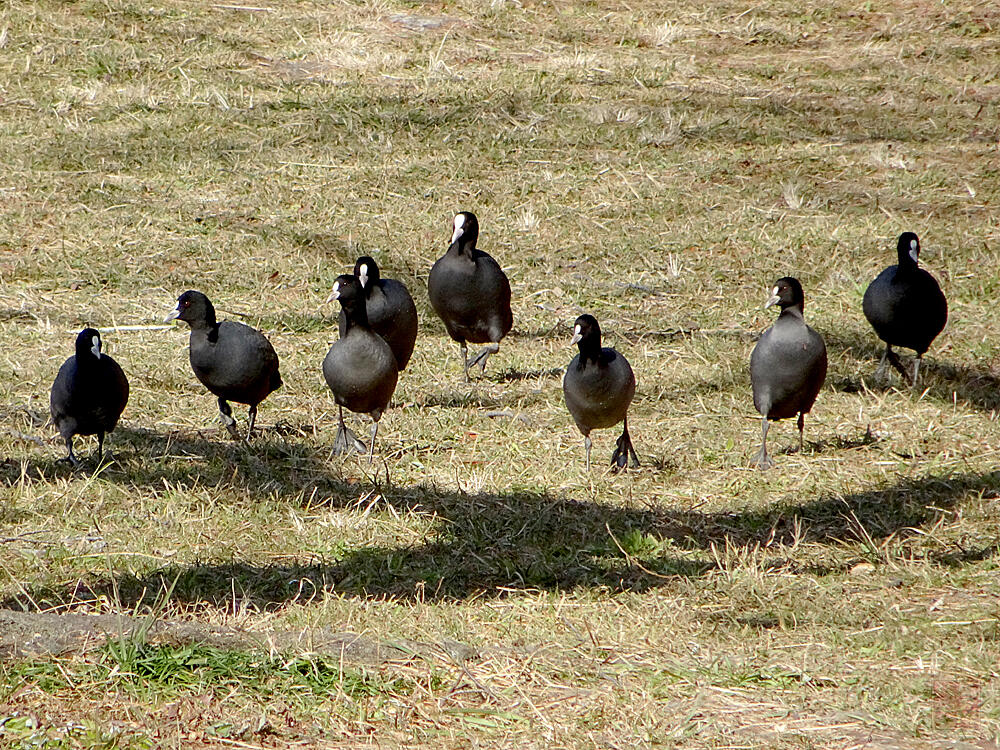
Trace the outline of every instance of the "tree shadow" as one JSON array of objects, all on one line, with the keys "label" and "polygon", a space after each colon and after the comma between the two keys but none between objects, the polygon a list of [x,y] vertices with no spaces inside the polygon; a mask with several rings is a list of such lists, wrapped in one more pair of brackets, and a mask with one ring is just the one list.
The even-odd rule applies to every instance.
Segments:
[{"label": "tree shadow", "polygon": [[[956,398],[979,410],[992,411],[1000,409],[1000,375],[987,367],[973,367],[959,366],[940,361],[931,355],[924,357],[921,365],[919,388],[936,401],[951,403]],[[842,377],[832,382],[833,389],[848,392],[857,392],[868,389],[877,392],[884,392],[894,389],[905,391],[911,387],[895,372],[889,380],[875,381],[874,374],[884,351],[884,344],[872,333],[848,329],[835,332],[831,331],[824,332],[824,339],[831,354],[843,354],[864,364],[870,362],[870,368],[860,377]],[[901,350],[905,367],[911,368],[912,356],[907,356],[908,350]]]},{"label": "tree shadow", "polygon": [[[706,512],[690,509],[618,507],[543,491],[517,490],[500,494],[455,492],[424,484],[401,488],[379,486],[359,500],[359,488],[340,479],[311,447],[270,440],[259,455],[250,455],[245,447],[139,431],[136,437],[161,448],[163,457],[210,452],[221,469],[195,473],[181,461],[150,460],[130,470],[126,482],[162,487],[164,479],[178,489],[216,483],[259,494],[273,493],[307,507],[356,508],[399,516],[412,513],[434,519],[435,529],[422,544],[368,546],[348,551],[338,558],[283,564],[234,559],[175,564],[140,573],[95,574],[68,585],[34,586],[22,581],[23,590],[0,602],[0,607],[23,609],[69,607],[103,597],[122,608],[149,607],[162,597],[188,609],[250,606],[267,611],[329,595],[424,601],[503,597],[514,591],[592,589],[640,592],[705,574],[719,565],[716,548],[759,549],[802,543],[870,546],[890,537],[903,538],[936,520],[965,499],[1000,490],[1000,472],[906,479],[890,486],[842,495],[832,494],[801,502],[787,497],[764,509]],[[809,569],[814,575],[835,572],[831,569]]]}]

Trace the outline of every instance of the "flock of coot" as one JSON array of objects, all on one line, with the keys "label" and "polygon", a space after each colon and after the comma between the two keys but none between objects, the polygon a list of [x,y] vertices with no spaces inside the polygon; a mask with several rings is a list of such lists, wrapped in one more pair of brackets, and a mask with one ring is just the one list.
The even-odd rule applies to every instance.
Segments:
[{"label": "flock of coot", "polygon": [[[380,418],[389,405],[399,377],[413,354],[418,327],[416,307],[406,286],[397,280],[382,278],[375,260],[365,255],[357,260],[353,273],[338,276],[328,301],[340,301],[339,339],[333,343],[322,364],[323,375],[340,410],[334,453],[367,452],[371,462]],[[466,380],[472,366],[482,369],[513,325],[510,283],[497,261],[477,248],[478,220],[471,211],[456,214],[449,250],[433,264],[428,280],[428,297],[451,338],[460,344]],[[773,464],[765,449],[769,422],[797,416],[800,451],[803,443],[804,415],[810,411],[825,380],[828,359],[823,338],[804,322],[804,293],[797,278],[778,278],[765,307],[778,305],[782,311],[774,324],[762,334],[751,355],[750,368],[754,405],[762,416],[762,442],[754,463],[764,470]],[[249,405],[247,439],[251,437],[259,403],[282,385],[277,354],[264,334],[242,323],[217,320],[213,304],[202,292],[184,291],[167,320],[184,320],[190,327],[189,361],[197,378],[217,397],[221,418],[234,439],[240,439],[229,401]],[[907,231],[898,240],[898,264],[885,268],[869,286],[863,298],[863,312],[887,348],[878,372],[883,375],[888,362],[916,385],[921,358],[947,321],[947,302],[935,278],[918,266],[919,240]],[[628,431],[627,413],[636,389],[636,379],[628,360],[613,348],[602,347],[599,322],[587,313],[576,319],[572,339],[580,351],[568,365],[562,385],[567,408],[584,438],[589,471],[592,430],[624,425],[610,463],[617,470],[640,465]],[[50,407],[53,422],[65,442],[71,464],[79,464],[72,447],[74,435],[98,435],[98,459],[102,459],[105,435],[113,431],[126,405],[130,386],[120,366],[101,350],[100,332],[88,327],[77,336],[75,353],[61,366],[51,390]],[[344,424],[343,407],[373,418],[368,447]],[[916,354],[911,378],[891,347],[911,348]],[[470,360],[468,342],[485,346]]]}]

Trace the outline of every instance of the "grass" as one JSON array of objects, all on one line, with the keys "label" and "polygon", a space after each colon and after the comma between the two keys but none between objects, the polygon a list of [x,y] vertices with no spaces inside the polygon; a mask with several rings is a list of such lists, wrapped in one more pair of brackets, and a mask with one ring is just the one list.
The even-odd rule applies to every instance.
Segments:
[{"label": "grass", "polygon": [[[278,653],[137,641],[0,661],[0,742],[22,747],[239,746],[576,747],[959,747],[1000,741],[998,621],[998,329],[997,10],[983,1],[739,5],[485,0],[255,3],[13,2],[0,7],[0,549],[0,604],[18,610],[139,616],[264,633],[329,628],[389,642],[468,643],[475,656],[343,666],[300,647]],[[336,412],[319,367],[337,326],[328,288],[364,252],[411,288],[421,317],[417,349],[380,429],[375,464],[330,458]],[[280,355],[285,386],[261,406],[259,436],[249,447],[228,442],[187,363],[185,330],[155,328],[183,289],[205,290],[221,313],[265,329]],[[826,337],[831,367],[798,455],[793,425],[770,431],[777,468],[763,474],[747,467],[760,435],[749,393],[748,360],[754,336],[773,320],[761,307],[772,281],[790,273],[804,282],[807,320]],[[456,349],[426,301],[425,278],[460,208],[478,212],[482,246],[501,262],[513,282],[515,327],[481,381],[463,384]],[[923,261],[949,295],[950,324],[926,357],[922,392],[872,380],[881,350],[859,311],[865,284],[894,258],[895,237],[906,229],[921,235]],[[112,443],[120,461],[76,472],[56,462],[63,451],[46,421],[48,385],[85,324],[105,329],[104,345],[131,377],[131,401]],[[629,357],[640,381],[629,424],[644,468],[624,477],[605,472],[615,434],[596,433],[592,475],[559,390],[573,320],[584,310],[598,316],[607,341]]]}]

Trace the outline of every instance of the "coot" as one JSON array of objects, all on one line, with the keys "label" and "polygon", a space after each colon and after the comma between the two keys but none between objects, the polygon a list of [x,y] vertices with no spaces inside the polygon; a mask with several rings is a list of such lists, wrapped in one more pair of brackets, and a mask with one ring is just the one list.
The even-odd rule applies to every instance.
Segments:
[{"label": "coot", "polygon": [[821,336],[804,322],[804,297],[801,285],[796,278],[785,277],[776,281],[764,309],[776,304],[782,309],[776,323],[762,334],[751,355],[750,367],[754,404],[762,416],[762,443],[754,463],[764,470],[774,465],[766,451],[766,439],[770,420],[776,421],[798,415],[799,444],[800,452],[803,447],[804,414],[809,412],[824,382],[827,369],[827,356],[825,344]]},{"label": "coot", "polygon": [[277,354],[269,341],[261,332],[242,323],[225,320],[217,323],[215,310],[207,295],[190,289],[179,296],[177,308],[166,317],[166,321],[177,319],[187,322],[190,327],[189,359],[196,377],[217,397],[222,420],[233,439],[240,439],[228,400],[249,405],[247,439],[251,437],[259,404],[271,393],[282,385]]},{"label": "coot", "polygon": [[886,349],[877,373],[878,378],[884,376],[888,361],[905,377],[909,377],[892,347],[896,346],[912,349],[916,352],[911,383],[917,385],[921,358],[932,342],[943,329],[947,320],[947,301],[937,281],[925,270],[918,267],[919,241],[917,235],[911,232],[904,232],[899,238],[897,246],[898,264],[885,268],[868,287],[863,297],[863,312],[881,340],[886,343]]},{"label": "coot", "polygon": [[115,360],[101,351],[101,339],[99,331],[88,327],[81,331],[76,338],[75,354],[67,359],[58,372],[50,392],[50,414],[53,422],[65,442],[68,452],[67,460],[75,467],[79,464],[73,450],[73,436],[78,435],[98,435],[97,459],[102,459],[105,434],[113,431],[128,401],[129,383],[122,369]]},{"label": "coot", "polygon": [[[454,229],[450,246],[445,254],[432,267],[428,280],[428,294],[432,306],[444,323],[450,337],[460,344],[466,381],[469,377],[469,367],[479,364],[484,373],[488,357],[499,350],[499,342],[512,328],[511,291],[507,276],[492,257],[476,247],[479,230],[477,217],[471,212],[459,212],[454,219]],[[467,342],[487,343],[474,358],[467,360]]]},{"label": "coot", "polygon": [[[353,273],[359,281],[366,299],[366,311],[370,328],[387,342],[396,358],[399,371],[405,370],[414,349],[418,326],[417,311],[412,297],[404,284],[394,279],[381,278],[379,268],[375,260],[368,255],[357,258]],[[342,309],[339,318],[339,334],[342,339],[347,333],[347,315]]]},{"label": "coot", "polygon": [[602,348],[600,327],[595,317],[586,313],[576,319],[571,344],[578,344],[579,352],[569,364],[563,382],[564,397],[568,408],[585,440],[587,467],[589,472],[592,441],[590,437],[591,430],[611,427],[622,421],[623,430],[611,459],[612,466],[623,470],[629,463],[634,469],[640,465],[627,428],[627,412],[634,395],[636,384],[634,373],[625,357],[612,348]]},{"label": "coot", "polygon": [[368,322],[364,293],[359,281],[354,275],[344,274],[336,279],[331,297],[340,301],[346,318],[346,333],[329,348],[322,366],[324,377],[339,407],[339,426],[334,445],[334,454],[346,453],[354,450],[364,453],[365,447],[345,425],[343,417],[343,406],[355,412],[368,414],[373,420],[370,437],[369,462],[372,461],[379,420],[388,406],[398,380],[398,363],[388,344],[372,330]]}]

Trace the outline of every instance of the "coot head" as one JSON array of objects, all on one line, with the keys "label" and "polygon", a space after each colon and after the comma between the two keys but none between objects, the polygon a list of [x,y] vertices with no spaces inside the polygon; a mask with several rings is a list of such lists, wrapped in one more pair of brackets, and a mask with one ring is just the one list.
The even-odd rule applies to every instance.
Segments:
[{"label": "coot head", "polygon": [[345,315],[352,325],[362,325],[367,328],[369,324],[365,300],[365,293],[358,278],[352,274],[343,274],[338,277],[333,286],[331,293],[327,299],[327,303],[336,300],[340,302]]},{"label": "coot head", "polygon": [[216,314],[213,305],[206,295],[197,291],[189,290],[182,293],[178,299],[177,308],[164,319],[168,321],[178,319],[189,323],[206,322],[210,325],[214,325],[216,321]]},{"label": "coot head", "polygon": [[594,338],[599,342],[601,333],[599,324],[596,318],[589,314],[583,314],[577,318],[574,324],[574,334],[571,340],[570,345],[579,344],[580,342]]},{"label": "coot head", "polygon": [[328,303],[334,301],[340,301],[343,306],[347,307],[361,296],[362,286],[359,279],[352,274],[342,274],[336,279],[331,292],[327,299]]},{"label": "coot head", "polygon": [[801,310],[804,306],[804,295],[802,287],[799,281],[793,277],[784,277],[776,281],[771,291],[771,295],[765,305],[765,309],[777,304],[783,310],[792,307],[799,307]]},{"label": "coot head", "polygon": [[78,334],[75,345],[75,350],[77,358],[79,359],[92,357],[99,360],[101,357],[101,340],[99,331],[89,327],[84,329]]},{"label": "coot head", "polygon": [[380,280],[380,272],[376,261],[371,257],[366,255],[358,258],[354,267],[354,274],[358,279],[362,288],[368,290],[373,286],[377,285]]},{"label": "coot head", "polygon": [[462,246],[474,246],[478,238],[479,229],[477,217],[473,212],[463,211],[455,215],[454,220],[454,229],[451,241],[452,244],[458,243]]},{"label": "coot head", "polygon": [[905,232],[900,235],[897,246],[898,262],[900,266],[916,266],[920,248],[918,236],[912,232]]}]

